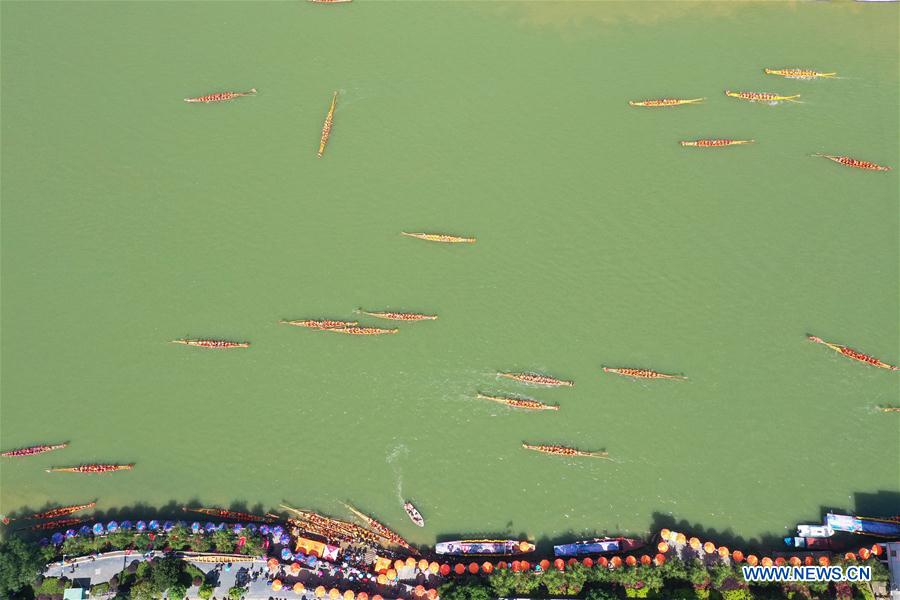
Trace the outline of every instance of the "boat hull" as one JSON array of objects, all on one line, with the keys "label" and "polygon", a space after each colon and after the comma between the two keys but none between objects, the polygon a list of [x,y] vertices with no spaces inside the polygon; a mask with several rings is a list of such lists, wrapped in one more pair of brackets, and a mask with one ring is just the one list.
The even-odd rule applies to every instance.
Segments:
[{"label": "boat hull", "polygon": [[435,548],[436,553],[440,555],[459,556],[504,556],[524,554],[534,551],[534,545],[516,540],[460,540],[448,542],[438,543]]},{"label": "boat hull", "polygon": [[554,546],[554,555],[560,557],[594,555],[598,554],[627,552],[639,548],[645,544],[639,540],[624,538],[599,538],[601,539],[586,540],[573,543]]}]

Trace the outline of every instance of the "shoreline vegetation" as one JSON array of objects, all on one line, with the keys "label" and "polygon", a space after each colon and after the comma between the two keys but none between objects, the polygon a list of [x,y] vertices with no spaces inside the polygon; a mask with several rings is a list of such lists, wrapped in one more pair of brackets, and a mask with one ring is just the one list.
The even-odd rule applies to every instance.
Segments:
[{"label": "shoreline vegetation", "polygon": [[[872,567],[872,582],[888,582],[888,570],[878,559],[885,549],[878,544],[847,553],[773,550],[762,558],[692,538],[664,529],[654,538],[664,541],[613,555],[593,558],[534,558],[515,560],[511,557],[436,556],[428,549],[401,551],[398,545],[333,539],[317,542],[306,537],[323,537],[297,528],[295,519],[279,520],[284,524],[196,523],[151,521],[150,531],[142,520],[135,529],[129,522],[87,525],[35,542],[9,530],[0,546],[0,598],[59,600],[72,579],[42,576],[53,565],[64,570],[80,561],[93,561],[113,551],[122,557],[121,572],[91,586],[91,597],[146,600],[158,598],[211,598],[217,589],[197,563],[237,564],[236,568],[257,561],[267,589],[278,598],[301,598],[307,593],[336,600],[382,600],[387,597],[414,600],[486,600],[505,597],[580,598],[587,600],[610,600],[620,598],[734,600],[875,599],[869,583],[747,583],[740,568],[744,565],[836,566],[861,565]],[[231,599],[266,597],[248,591],[249,580],[218,594]]]}]

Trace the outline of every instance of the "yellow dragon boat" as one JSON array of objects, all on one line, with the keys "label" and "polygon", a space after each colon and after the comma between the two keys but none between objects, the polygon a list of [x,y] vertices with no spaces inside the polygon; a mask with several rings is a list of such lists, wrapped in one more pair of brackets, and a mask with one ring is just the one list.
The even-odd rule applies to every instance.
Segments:
[{"label": "yellow dragon boat", "polygon": [[667,107],[701,103],[706,98],[684,99],[664,98],[662,99],[651,99],[639,101],[629,101],[629,106],[640,107]]},{"label": "yellow dragon boat", "polygon": [[743,140],[721,139],[699,139],[701,140],[683,141],[680,142],[681,146],[686,147],[723,147],[753,143],[756,140]]},{"label": "yellow dragon boat", "polygon": [[324,123],[320,140],[320,144],[317,155],[320,159],[322,157],[332,129],[334,113],[336,105],[336,99],[338,94],[335,90],[331,104]]},{"label": "yellow dragon boat", "polygon": [[900,407],[896,406],[882,406],[878,407],[881,412],[895,412],[900,413]]},{"label": "yellow dragon boat", "polygon": [[570,381],[561,380],[550,376],[532,373],[498,373],[498,376],[510,379],[524,383],[549,386],[555,386],[574,387],[574,382]]},{"label": "yellow dragon boat", "polygon": [[822,73],[812,70],[797,68],[773,69],[766,68],[764,70],[765,74],[782,76],[783,77],[793,79],[805,79],[828,78],[834,78],[837,73]]},{"label": "yellow dragon boat", "polygon": [[564,446],[556,445],[533,445],[522,442],[522,448],[547,454],[570,457],[584,457],[601,458],[609,460],[608,453],[604,451],[596,451],[592,452]]},{"label": "yellow dragon boat", "polygon": [[357,327],[339,327],[323,329],[323,331],[335,332],[352,335],[372,335],[393,334],[397,333],[400,329],[386,329],[367,327]]},{"label": "yellow dragon boat", "polygon": [[752,102],[780,102],[782,101],[797,102],[796,98],[800,98],[800,95],[784,96],[772,93],[748,92],[734,92],[726,89],[725,95],[729,97],[740,99]]},{"label": "yellow dragon boat", "polygon": [[477,398],[507,405],[511,407],[532,410],[559,410],[559,405],[548,405],[534,400],[518,398],[493,396],[480,393],[477,393]]},{"label": "yellow dragon boat", "polygon": [[358,309],[356,312],[367,315],[388,320],[401,321],[410,321],[435,320],[439,317],[435,315],[428,315],[416,313],[388,312],[371,312]]},{"label": "yellow dragon boat", "polygon": [[603,371],[616,374],[635,378],[652,379],[669,379],[686,380],[688,377],[677,375],[665,374],[646,369],[624,368],[613,368],[603,367]]},{"label": "yellow dragon boat", "polygon": [[391,542],[413,553],[418,554],[406,540],[398,534],[377,520],[370,516],[363,513],[347,503],[344,503],[347,509],[360,519],[372,530]]},{"label": "yellow dragon boat", "polygon": [[353,321],[317,320],[280,320],[278,323],[314,329],[330,329],[342,327],[350,327],[357,326],[359,322]]},{"label": "yellow dragon boat", "polygon": [[418,233],[401,232],[402,235],[428,241],[446,243],[476,243],[476,238],[463,237],[444,234]]},{"label": "yellow dragon boat", "polygon": [[811,156],[818,157],[823,157],[842,165],[865,170],[880,171],[891,171],[890,167],[883,166],[867,161],[860,160],[847,156],[837,156],[818,153]]}]

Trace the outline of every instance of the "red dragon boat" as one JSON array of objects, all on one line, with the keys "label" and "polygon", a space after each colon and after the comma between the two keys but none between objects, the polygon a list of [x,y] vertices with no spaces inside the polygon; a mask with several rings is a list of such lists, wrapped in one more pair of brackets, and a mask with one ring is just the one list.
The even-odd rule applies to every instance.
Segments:
[{"label": "red dragon boat", "polygon": [[653,379],[671,379],[686,380],[688,377],[677,375],[665,374],[646,369],[624,368],[613,368],[603,367],[603,371],[625,376],[636,378]]},{"label": "red dragon boat", "polygon": [[36,513],[26,517],[12,518],[5,517],[1,520],[5,525],[12,521],[25,519],[32,520],[51,519],[68,515],[78,511],[94,507],[97,502],[92,502],[87,504],[67,506],[49,510],[44,512]]},{"label": "red dragon boat", "polygon": [[118,465],[116,464],[95,464],[81,465],[73,467],[62,467],[45,469],[46,472],[66,472],[87,474],[104,473],[127,470],[133,469],[134,463]]},{"label": "red dragon boat", "polygon": [[212,94],[204,96],[192,98],[185,98],[184,101],[191,103],[209,103],[229,101],[239,97],[255,95],[257,91],[254,87],[252,89],[246,92],[232,92],[230,91]]},{"label": "red dragon boat", "polygon": [[59,443],[61,444],[47,445],[39,445],[12,450],[1,453],[0,456],[7,457],[19,457],[32,456],[59,449],[66,448],[69,443]]},{"label": "red dragon boat", "polygon": [[812,335],[806,336],[810,341],[824,345],[839,353],[847,357],[876,367],[894,371],[900,370],[900,367],[895,366],[885,363],[878,359],[855,350],[846,346],[827,342],[816,336]]},{"label": "red dragon boat", "polygon": [[531,373],[498,373],[499,376],[521,382],[531,384],[550,386],[555,386],[574,387],[574,382],[562,380],[552,377],[544,375]]},{"label": "red dragon boat", "polygon": [[359,322],[353,321],[321,320],[282,320],[278,323],[314,329],[328,329],[357,326]]},{"label": "red dragon boat", "polygon": [[182,507],[183,511],[195,512],[219,518],[243,521],[248,521],[268,523],[274,522],[275,519],[268,517],[264,517],[242,512],[233,511],[216,508],[196,508]]},{"label": "red dragon boat", "polygon": [[320,140],[320,144],[317,155],[320,159],[323,156],[331,131],[333,125],[335,106],[336,108],[336,99],[338,94],[335,90],[331,104],[324,123]]},{"label": "red dragon boat", "polygon": [[429,315],[417,313],[391,312],[369,312],[358,308],[359,313],[388,320],[405,321],[437,320],[437,315]]},{"label": "red dragon boat", "polygon": [[867,161],[863,161],[846,156],[837,156],[818,153],[813,155],[817,157],[824,157],[832,161],[845,166],[857,168],[865,170],[880,171],[891,171],[890,167],[883,166]]},{"label": "red dragon boat", "polygon": [[685,141],[680,141],[681,145],[685,147],[723,147],[753,143],[756,140],[743,140],[721,139],[699,139],[701,140]]},{"label": "red dragon boat", "polygon": [[180,339],[171,341],[174,343],[197,347],[219,349],[243,348],[247,348],[251,345],[246,342],[237,342],[221,340],[203,339]]},{"label": "red dragon boat", "polygon": [[65,528],[80,524],[86,521],[86,519],[72,518],[67,519],[61,519],[38,524],[35,525],[30,528],[33,531],[42,531]]},{"label": "red dragon boat", "polygon": [[478,393],[476,398],[504,404],[511,407],[532,410],[559,410],[559,405],[548,405],[535,400],[509,397],[494,396]]},{"label": "red dragon boat", "polygon": [[526,449],[552,455],[571,457],[588,457],[601,458],[610,460],[606,451],[585,451],[574,448],[557,445],[534,445],[523,443],[522,447]]}]

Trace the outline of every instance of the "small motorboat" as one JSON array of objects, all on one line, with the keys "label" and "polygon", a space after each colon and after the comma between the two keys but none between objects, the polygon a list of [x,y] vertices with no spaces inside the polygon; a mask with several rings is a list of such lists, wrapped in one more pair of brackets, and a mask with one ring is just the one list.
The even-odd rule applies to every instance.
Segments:
[{"label": "small motorboat", "polygon": [[797,535],[801,537],[814,538],[825,538],[832,537],[835,532],[829,525],[804,525],[802,524],[797,526]]},{"label": "small motorboat", "polygon": [[425,523],[424,519],[420,513],[416,508],[411,502],[408,501],[404,503],[404,509],[414,524],[420,527],[424,527]]},{"label": "small motorboat", "polygon": [[837,547],[834,541],[830,538],[814,537],[785,537],[784,541],[786,545],[793,548],[811,550],[832,550]]}]

